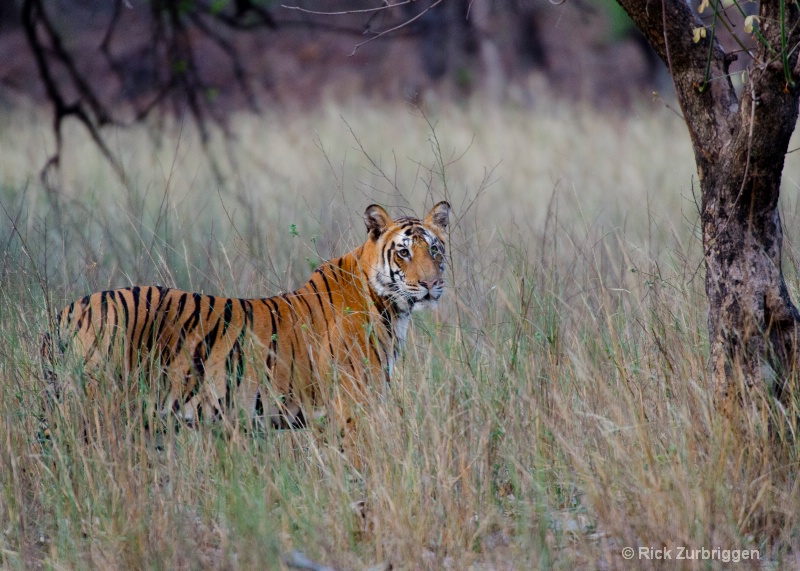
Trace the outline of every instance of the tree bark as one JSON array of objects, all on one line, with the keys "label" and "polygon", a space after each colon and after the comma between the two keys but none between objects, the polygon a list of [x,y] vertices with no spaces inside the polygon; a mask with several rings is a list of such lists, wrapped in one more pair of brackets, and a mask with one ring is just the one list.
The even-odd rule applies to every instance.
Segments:
[{"label": "tree bark", "polygon": [[797,367],[797,343],[800,314],[790,299],[781,268],[782,230],[778,202],[784,160],[798,116],[797,44],[800,39],[797,5],[789,0],[761,0],[759,11],[759,31],[764,39],[754,51],[743,90],[738,98],[728,75],[728,65],[736,58],[726,53],[708,28],[704,40],[693,42],[693,28],[704,25],[684,0],[618,0],[669,68],[692,142],[702,195],[701,216],[708,302],[708,327],[710,343],[710,373],[714,384],[716,406],[725,410],[738,405],[749,389],[767,386],[780,396]]}]

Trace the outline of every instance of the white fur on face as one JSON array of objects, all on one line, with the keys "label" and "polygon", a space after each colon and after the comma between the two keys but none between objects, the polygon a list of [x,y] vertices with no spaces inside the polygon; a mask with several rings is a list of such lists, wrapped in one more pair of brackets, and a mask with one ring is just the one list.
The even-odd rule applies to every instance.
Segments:
[{"label": "white fur on face", "polygon": [[[421,237],[425,242],[429,251],[435,246],[441,249],[445,248],[438,237],[426,228],[415,226],[417,232],[403,231],[397,231],[386,239],[380,247],[380,256],[373,273],[370,277],[370,283],[377,294],[383,298],[391,300],[402,313],[435,308],[444,290],[444,283],[439,283],[430,290],[418,284],[408,284],[403,271],[394,264],[396,252],[405,248],[413,254],[413,248],[414,240]],[[443,271],[443,261],[439,270]]]}]

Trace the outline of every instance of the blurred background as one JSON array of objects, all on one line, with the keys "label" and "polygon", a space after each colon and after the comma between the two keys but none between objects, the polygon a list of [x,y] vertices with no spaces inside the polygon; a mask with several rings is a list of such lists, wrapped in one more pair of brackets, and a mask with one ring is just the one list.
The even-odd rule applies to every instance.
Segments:
[{"label": "blurred background", "polygon": [[[578,224],[623,225],[659,250],[684,215],[693,221],[696,207],[689,188],[693,168],[668,71],[614,0],[413,0],[388,3],[371,0],[5,0],[0,8],[0,181],[7,209],[22,212],[28,225],[47,220],[64,245],[68,228],[82,237],[87,260],[100,260],[96,280],[72,251],[65,251],[63,283],[94,290],[142,280],[196,288],[231,289],[230,280],[187,284],[187,276],[157,274],[152,260],[124,255],[108,229],[137,225],[136,236],[159,235],[166,251],[161,271],[175,258],[173,228],[160,227],[170,211],[186,218],[186,230],[211,228],[224,243],[236,234],[257,252],[245,263],[261,265],[268,253],[287,258],[270,268],[271,282],[282,290],[305,280],[306,267],[291,264],[292,250],[282,220],[306,221],[314,259],[325,259],[360,241],[362,209],[372,201],[416,212],[445,197],[463,214],[475,203],[483,224],[515,237],[541,234],[555,202],[563,203],[569,224]],[[656,237],[651,222],[663,214],[670,224]],[[249,293],[262,285],[234,278]],[[266,236],[253,230],[266,222]],[[632,204],[642,208],[629,218]]]},{"label": "blurred background", "polygon": [[[671,83],[664,67],[618,5],[611,0],[573,0],[557,3],[540,0],[421,0],[397,3],[394,7],[370,0],[121,0],[4,0],[0,9],[0,99],[6,106],[22,97],[45,102],[49,88],[61,94],[68,105],[77,95],[86,100],[91,113],[125,118],[140,117],[165,104],[195,106],[195,112],[219,116],[233,109],[284,106],[307,108],[326,98],[415,101],[450,100],[463,101],[477,94],[492,100],[532,107],[546,97],[591,103],[604,108],[630,105],[633,100],[652,91],[669,92]],[[50,88],[42,78],[43,69],[53,80]]]}]

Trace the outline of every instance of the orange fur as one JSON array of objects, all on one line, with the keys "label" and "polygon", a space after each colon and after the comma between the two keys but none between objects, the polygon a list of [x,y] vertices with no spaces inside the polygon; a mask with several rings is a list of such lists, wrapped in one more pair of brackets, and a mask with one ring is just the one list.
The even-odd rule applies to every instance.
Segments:
[{"label": "orange fur", "polygon": [[[312,407],[334,405],[340,423],[353,424],[346,400],[362,401],[367,383],[387,381],[404,340],[411,310],[434,306],[443,290],[444,244],[450,209],[445,201],[434,206],[424,221],[408,217],[392,220],[383,208],[372,204],[364,213],[369,236],[362,246],[317,268],[307,283],[292,293],[262,299],[236,299],[197,294],[156,286],[138,286],[95,293],[74,302],[61,311],[57,319],[59,346],[79,355],[89,376],[101,368],[112,366],[120,375],[145,372],[144,379],[159,379],[158,407],[162,414],[175,413],[190,422],[205,413],[223,417],[233,409],[245,410],[253,420],[278,426],[303,425]],[[42,350],[46,361],[52,360],[53,350],[48,336]],[[340,391],[334,395],[334,379]]]}]

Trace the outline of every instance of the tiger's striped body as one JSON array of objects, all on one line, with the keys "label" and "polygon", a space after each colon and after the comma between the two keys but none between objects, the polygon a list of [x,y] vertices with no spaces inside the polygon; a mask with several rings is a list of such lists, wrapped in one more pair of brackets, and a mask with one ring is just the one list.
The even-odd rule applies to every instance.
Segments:
[{"label": "tiger's striped body", "polygon": [[[205,414],[222,417],[233,409],[246,411],[251,418],[278,426],[302,425],[310,407],[333,404],[342,423],[350,422],[344,396],[361,401],[368,382],[387,382],[406,334],[412,310],[434,306],[443,291],[444,237],[450,209],[447,203],[436,204],[424,221],[414,218],[391,219],[379,206],[368,207],[365,217],[370,236],[365,244],[339,258],[323,263],[304,286],[293,292],[263,299],[238,299],[210,296],[157,286],[138,286],[95,293],[69,304],[57,317],[58,346],[80,357],[89,377],[111,368],[121,378],[135,374],[158,383],[158,406],[162,415],[174,412],[189,422]],[[46,361],[53,358],[52,348],[45,342]],[[334,381],[340,390],[333,396]]]}]

